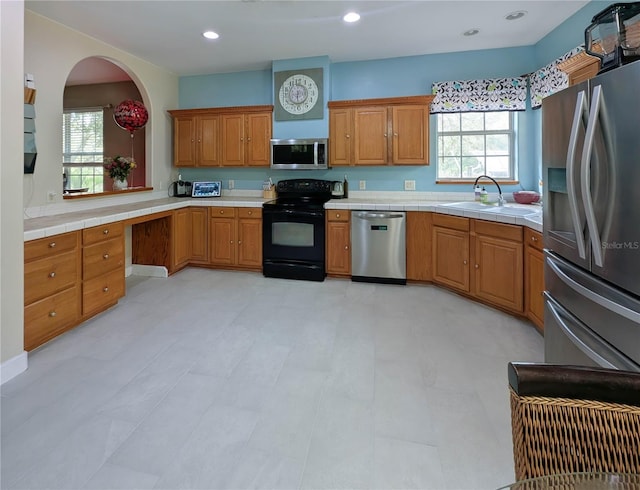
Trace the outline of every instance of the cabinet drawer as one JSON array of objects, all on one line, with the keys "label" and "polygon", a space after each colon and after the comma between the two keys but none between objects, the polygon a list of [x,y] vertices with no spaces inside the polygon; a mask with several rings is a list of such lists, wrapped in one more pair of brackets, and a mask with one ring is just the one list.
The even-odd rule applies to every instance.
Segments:
[{"label": "cabinet drawer", "polygon": [[350,212],[347,210],[327,210],[326,213],[328,221],[348,222],[350,218]]},{"label": "cabinet drawer", "polygon": [[88,245],[116,237],[122,236],[124,231],[124,226],[122,222],[115,222],[82,230],[83,231],[83,244]]},{"label": "cabinet drawer", "polygon": [[76,249],[78,245],[79,232],[72,232],[26,242],[24,245],[24,262],[40,258],[52,256],[63,252]]},{"label": "cabinet drawer", "polygon": [[474,231],[478,234],[493,236],[498,238],[520,242],[523,242],[523,235],[522,226],[498,223],[480,220],[473,220]]},{"label": "cabinet drawer", "polygon": [[236,217],[236,208],[232,207],[210,207],[210,215],[212,218],[221,217]]},{"label": "cabinet drawer", "polygon": [[103,274],[108,271],[124,267],[124,241],[121,237],[83,247],[83,279],[86,280]]},{"label": "cabinet drawer", "polygon": [[543,250],[543,245],[542,234],[534,230],[528,229],[530,228],[525,228],[524,234],[525,238],[525,243],[541,251]]},{"label": "cabinet drawer", "polygon": [[82,311],[83,315],[91,314],[98,312],[116,302],[120,297],[124,296],[125,288],[124,270],[118,269],[116,270],[84,282],[83,287],[83,306]]},{"label": "cabinet drawer", "polygon": [[77,287],[73,287],[68,289],[34,303],[26,307],[24,311],[24,342],[26,350],[31,350],[54,337],[63,330],[77,322],[79,315],[79,296]]},{"label": "cabinet drawer", "polygon": [[79,274],[78,256],[76,251],[73,250],[68,252],[51,257],[45,258],[36,261],[26,262],[24,270],[24,300],[26,306],[38,300],[57,292],[75,285]]},{"label": "cabinet drawer", "polygon": [[434,212],[432,219],[434,226],[438,226],[457,230],[462,231],[469,231],[470,227],[469,218],[460,217],[435,213]]},{"label": "cabinet drawer", "polygon": [[248,208],[240,207],[242,208],[237,208],[238,216],[240,218],[251,218],[260,219],[262,216],[262,208]]}]

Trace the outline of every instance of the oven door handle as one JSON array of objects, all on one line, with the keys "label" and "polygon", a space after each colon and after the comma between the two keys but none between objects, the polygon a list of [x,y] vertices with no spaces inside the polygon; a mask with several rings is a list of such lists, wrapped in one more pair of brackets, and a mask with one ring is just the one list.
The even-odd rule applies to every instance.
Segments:
[{"label": "oven door handle", "polygon": [[288,218],[294,217],[302,217],[319,218],[324,219],[324,211],[315,211],[295,210],[285,209],[283,210],[263,211],[263,217],[278,217],[280,216]]}]

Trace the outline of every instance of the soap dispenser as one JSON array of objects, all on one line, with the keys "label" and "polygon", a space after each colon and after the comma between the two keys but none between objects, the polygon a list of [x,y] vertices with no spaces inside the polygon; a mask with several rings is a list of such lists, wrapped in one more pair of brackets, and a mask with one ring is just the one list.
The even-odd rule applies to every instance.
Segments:
[{"label": "soap dispenser", "polygon": [[481,202],[481,187],[478,185],[476,185],[474,189],[474,200],[479,202],[480,200]]},{"label": "soap dispenser", "polygon": [[486,204],[488,201],[488,193],[483,185],[481,192],[480,193],[480,200],[481,202]]},{"label": "soap dispenser", "polygon": [[348,198],[348,185],[347,176],[345,173],[344,177],[343,186],[343,196],[344,198]]}]

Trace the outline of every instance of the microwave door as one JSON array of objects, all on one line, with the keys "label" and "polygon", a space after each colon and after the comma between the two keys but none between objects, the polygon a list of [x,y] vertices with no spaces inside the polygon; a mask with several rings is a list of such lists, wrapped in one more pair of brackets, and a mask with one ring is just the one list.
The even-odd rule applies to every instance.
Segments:
[{"label": "microwave door", "polygon": [[585,212],[580,184],[582,155],[588,118],[588,83],[583,83],[564,90],[544,99],[542,109],[542,124],[543,130],[542,141],[543,155],[544,205],[543,209],[544,237],[545,246],[568,260],[585,268],[590,268],[591,254],[587,232]]},{"label": "microwave door", "polygon": [[593,138],[591,160],[591,189],[595,221],[594,232],[601,245],[601,262],[597,262],[594,253],[592,269],[593,273],[620,288],[640,296],[640,214],[640,191],[638,187],[640,180],[640,142],[637,118],[640,113],[640,99],[637,95],[638,80],[640,80],[640,62],[625,65],[600,75],[592,80],[594,99],[599,92],[598,117],[593,119]]}]

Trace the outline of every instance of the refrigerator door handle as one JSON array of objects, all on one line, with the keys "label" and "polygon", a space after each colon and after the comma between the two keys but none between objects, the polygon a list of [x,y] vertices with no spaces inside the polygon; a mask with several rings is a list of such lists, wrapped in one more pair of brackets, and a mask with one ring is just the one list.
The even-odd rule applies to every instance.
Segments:
[{"label": "refrigerator door handle", "polygon": [[579,294],[602,307],[620,316],[640,325],[640,314],[594,292],[573,279],[566,273],[561,268],[552,258],[546,257],[546,264],[562,282]]},{"label": "refrigerator door handle", "polygon": [[567,188],[570,212],[575,234],[579,257],[582,259],[586,259],[585,241],[578,211],[578,202],[574,175],[575,159],[579,127],[583,116],[587,111],[585,90],[580,90],[577,95],[577,99],[568,147],[566,163]]},{"label": "refrigerator door handle", "polygon": [[595,264],[599,267],[603,267],[602,244],[598,229],[593,202],[590,190],[591,180],[590,162],[592,154],[596,128],[602,99],[602,89],[600,85],[594,86],[591,108],[588,121],[583,149],[581,167],[581,184],[582,196],[591,243],[591,247],[593,254]]},{"label": "refrigerator door handle", "polygon": [[[569,340],[582,352],[590,359],[598,365],[605,368],[614,369],[625,369],[634,370],[633,366],[628,366],[628,362],[621,358],[606,345],[598,345],[598,351],[594,350],[589,344],[591,344],[589,337],[580,331],[579,325],[573,328],[566,322],[562,313],[563,308],[561,307],[545,292],[545,299],[548,312],[552,315],[556,325]],[[600,354],[609,354],[610,360]]]}]

